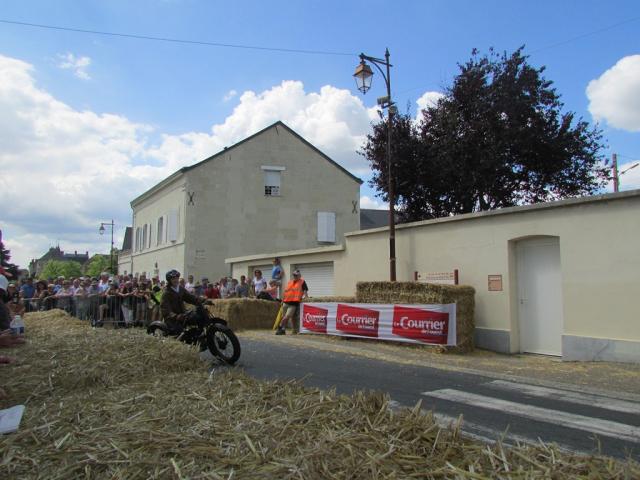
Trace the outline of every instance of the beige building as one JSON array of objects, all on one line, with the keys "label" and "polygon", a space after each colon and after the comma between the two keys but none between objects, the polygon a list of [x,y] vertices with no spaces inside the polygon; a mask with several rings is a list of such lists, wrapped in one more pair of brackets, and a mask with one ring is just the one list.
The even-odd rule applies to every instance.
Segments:
[{"label": "beige building", "polygon": [[359,188],[362,181],[351,174],[280,121],[196,164],[181,169],[132,201],[133,216],[130,253],[119,258],[120,272],[163,276],[170,269],[175,268],[185,275],[193,274],[197,280],[205,276],[211,279],[230,274],[224,258],[235,256],[340,244],[346,232],[359,229]]},{"label": "beige building", "polygon": [[[599,360],[640,362],[640,224],[640,190],[636,190],[465,215],[399,225],[396,232],[397,278],[401,281],[413,281],[416,273],[459,271],[460,284],[472,285],[476,290],[476,344],[480,347],[505,353],[528,352],[560,356],[566,360]],[[308,282],[311,295],[353,295],[357,281],[388,280],[388,228],[346,233],[344,245],[293,252],[279,252],[286,273],[297,267],[312,272],[312,280]],[[235,276],[245,273],[275,254],[227,258]]]}]

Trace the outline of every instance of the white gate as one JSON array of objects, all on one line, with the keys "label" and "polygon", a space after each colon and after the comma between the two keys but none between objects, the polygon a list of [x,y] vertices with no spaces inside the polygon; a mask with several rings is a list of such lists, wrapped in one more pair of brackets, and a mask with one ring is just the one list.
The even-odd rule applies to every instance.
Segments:
[{"label": "white gate", "polygon": [[334,269],[333,262],[326,262],[324,263],[300,264],[296,266],[300,271],[302,276],[306,282],[309,289],[309,297],[317,297],[334,296]]},{"label": "white gate", "polygon": [[562,354],[561,339],[563,328],[561,270],[559,240],[556,236],[519,241],[516,248],[517,256],[518,310],[519,314],[520,350],[526,352],[560,356]]}]

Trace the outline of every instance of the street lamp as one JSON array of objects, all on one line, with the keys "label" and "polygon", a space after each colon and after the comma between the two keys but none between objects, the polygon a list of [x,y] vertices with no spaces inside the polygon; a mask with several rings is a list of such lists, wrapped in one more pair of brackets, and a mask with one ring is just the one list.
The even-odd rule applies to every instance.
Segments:
[{"label": "street lamp", "polygon": [[110,273],[113,274],[115,273],[113,267],[113,261],[114,239],[114,222],[112,219],[110,223],[101,222],[99,230],[99,235],[104,235],[105,229],[105,225],[110,227],[111,229],[111,239],[110,262]]},{"label": "street lamp", "polygon": [[[387,152],[388,174],[389,222],[389,255],[390,281],[396,281],[395,229],[395,196],[391,155],[392,123],[392,117],[395,111],[395,106],[391,99],[390,74],[390,67],[392,66],[389,61],[390,56],[388,48],[385,51],[385,60],[368,56],[362,53],[359,55],[360,61],[353,76],[356,80],[357,88],[365,95],[370,88],[372,79],[374,73],[370,67],[366,62],[369,61],[378,69],[386,83],[387,92],[387,96],[378,98],[378,105],[388,109],[388,125]],[[386,74],[380,67],[381,65],[386,67]]]}]

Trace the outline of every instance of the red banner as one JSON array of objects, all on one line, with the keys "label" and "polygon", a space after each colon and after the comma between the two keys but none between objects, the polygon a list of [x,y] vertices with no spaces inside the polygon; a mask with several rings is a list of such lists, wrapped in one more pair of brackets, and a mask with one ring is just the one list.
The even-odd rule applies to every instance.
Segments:
[{"label": "red banner", "polygon": [[451,346],[456,345],[456,304],[432,305],[403,305],[324,303],[302,303],[301,308],[301,333],[314,333],[344,336],[372,338],[405,342]]}]

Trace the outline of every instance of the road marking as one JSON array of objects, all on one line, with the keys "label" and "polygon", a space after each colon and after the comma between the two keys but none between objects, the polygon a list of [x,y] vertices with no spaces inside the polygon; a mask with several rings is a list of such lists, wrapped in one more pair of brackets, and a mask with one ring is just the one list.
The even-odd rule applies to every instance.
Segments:
[{"label": "road marking", "polygon": [[620,412],[636,414],[640,414],[640,404],[617,399],[600,395],[583,394],[572,391],[568,391],[544,387],[499,380],[495,380],[486,384],[492,387],[538,397],[564,401]]},{"label": "road marking", "polygon": [[616,422],[534,406],[451,389],[444,389],[430,392],[423,392],[422,395],[449,401],[461,403],[481,408],[500,411],[504,413],[516,415],[522,417],[597,434],[621,439],[627,441],[640,443],[640,428]]}]

